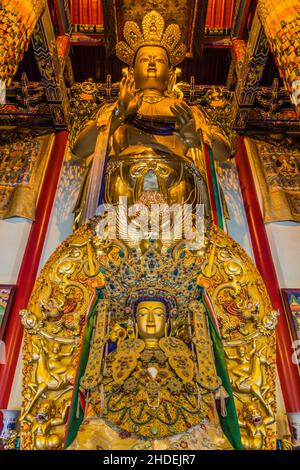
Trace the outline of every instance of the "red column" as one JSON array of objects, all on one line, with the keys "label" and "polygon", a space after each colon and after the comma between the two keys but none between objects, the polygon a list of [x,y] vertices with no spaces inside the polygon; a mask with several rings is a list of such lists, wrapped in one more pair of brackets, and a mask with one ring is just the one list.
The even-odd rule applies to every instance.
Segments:
[{"label": "red column", "polygon": [[46,170],[38,202],[36,213],[36,218],[32,225],[19,273],[17,283],[17,288],[11,313],[9,319],[4,340],[6,345],[6,357],[7,363],[4,365],[0,365],[0,408],[6,408],[8,403],[16,366],[18,359],[22,340],[23,330],[20,320],[19,311],[27,306],[35,281],[38,269],[48,225],[54,199],[64,156],[68,135],[68,131],[59,131],[56,135]]},{"label": "red column", "polygon": [[277,329],[277,366],[284,399],[287,412],[300,412],[300,378],[297,367],[291,360],[292,351],[291,340],[283,305],[276,273],[261,211],[257,196],[251,169],[243,138],[244,137],[238,136],[238,149],[236,155],[237,168],[239,176],[241,189],[243,196],[248,223],[256,264],[262,276],[268,291],[274,309],[278,309],[280,312]]}]

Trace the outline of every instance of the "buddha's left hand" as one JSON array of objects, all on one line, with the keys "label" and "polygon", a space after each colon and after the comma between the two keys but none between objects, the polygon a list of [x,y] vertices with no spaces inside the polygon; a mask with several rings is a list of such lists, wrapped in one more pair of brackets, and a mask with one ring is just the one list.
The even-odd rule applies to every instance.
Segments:
[{"label": "buddha's left hand", "polygon": [[178,128],[176,134],[180,139],[184,145],[190,148],[198,148],[200,145],[200,140],[197,134],[195,120],[192,112],[188,105],[183,102],[181,104],[177,104],[170,107],[171,110],[177,119],[178,123]]}]

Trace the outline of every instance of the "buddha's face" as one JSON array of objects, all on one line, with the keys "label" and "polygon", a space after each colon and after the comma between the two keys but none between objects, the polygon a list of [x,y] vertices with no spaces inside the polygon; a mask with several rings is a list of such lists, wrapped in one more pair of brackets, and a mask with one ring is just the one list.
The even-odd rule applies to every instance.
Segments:
[{"label": "buddha's face", "polygon": [[159,339],[164,336],[166,320],[166,308],[162,301],[143,301],[138,304],[137,309],[137,322],[139,337],[143,339]]},{"label": "buddha's face", "polygon": [[153,89],[162,92],[167,89],[169,80],[169,62],[167,52],[162,47],[156,46],[143,46],[138,50],[134,64],[134,72],[135,88],[142,90]]}]

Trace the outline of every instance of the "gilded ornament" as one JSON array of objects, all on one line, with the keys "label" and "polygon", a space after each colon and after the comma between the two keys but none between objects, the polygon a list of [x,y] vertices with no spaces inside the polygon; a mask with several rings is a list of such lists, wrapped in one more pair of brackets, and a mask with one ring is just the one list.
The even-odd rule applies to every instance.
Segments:
[{"label": "gilded ornament", "polygon": [[[82,234],[86,233],[87,239],[93,238],[93,243],[99,256],[110,259],[110,263],[106,264],[105,283],[109,290],[109,304],[99,303],[98,320],[101,316],[101,305],[105,307],[105,319],[109,311],[118,313],[115,320],[111,312],[111,331],[118,332],[117,323],[126,333],[130,318],[129,326],[133,336],[126,336],[123,341],[116,340],[118,350],[120,346],[122,352],[110,354],[102,365],[103,373],[100,373],[100,362],[95,376],[95,384],[99,383],[90,394],[89,403],[97,408],[100,414],[104,412],[107,419],[113,419],[124,431],[154,439],[153,428],[157,429],[156,437],[168,432],[173,435],[179,432],[183,425],[182,421],[175,421],[174,408],[163,405],[169,393],[181,400],[183,389],[199,414],[190,414],[192,408],[186,411],[191,427],[197,418],[201,422],[201,417],[206,407],[212,404],[201,387],[204,383],[210,391],[214,388],[199,375],[198,369],[203,360],[208,366],[211,345],[202,340],[206,337],[202,335],[199,322],[197,327],[200,343],[197,342],[197,337],[189,333],[191,327],[194,323],[192,311],[201,313],[201,303],[193,305],[192,299],[188,300],[192,291],[188,289],[192,281],[195,287],[201,281],[201,274],[197,274],[197,257],[191,256],[187,250],[182,258],[170,254],[166,259],[166,252],[154,251],[151,245],[146,251],[124,248],[113,244],[101,246],[94,232],[89,232],[88,226],[80,229]],[[239,375],[239,361],[227,358],[238,410],[243,401],[255,398],[261,409],[261,413],[264,418],[270,399],[270,395],[273,385],[266,376],[265,355],[268,359],[268,368],[273,367],[271,359],[275,347],[270,342],[269,349],[264,348],[263,338],[274,334],[277,313],[270,310],[270,304],[260,279],[244,252],[225,235],[214,229],[209,236],[215,245],[214,263],[216,267],[209,278],[202,277],[207,283],[207,289],[210,290],[210,285],[215,286],[214,278],[218,279],[217,295],[213,296],[217,301],[222,292],[222,282],[225,292],[228,287],[236,285],[230,292],[236,292],[238,287],[244,292],[243,285],[248,278],[260,288],[253,290],[251,304],[260,306],[254,321],[247,320],[248,335],[241,334],[238,329],[229,330],[224,345],[229,356],[237,354],[236,344],[245,347],[248,361],[243,369],[247,382],[243,390],[243,380]],[[55,326],[59,321],[55,316],[43,315],[36,298],[53,298],[52,291],[60,298],[61,290],[53,290],[55,283],[74,285],[74,290],[79,288],[72,278],[81,276],[85,260],[88,256],[87,245],[81,242],[74,262],[78,267],[72,271],[71,278],[66,278],[57,268],[60,264],[59,259],[64,263],[69,253],[73,253],[79,239],[75,233],[54,256],[53,260],[48,263],[42,275],[46,273],[50,283],[46,284],[41,278],[43,288],[33,292],[31,304],[35,314],[30,310],[23,313],[23,320],[27,330],[34,338],[34,342],[29,343],[25,341],[25,351],[32,351],[27,359],[34,358],[33,362],[28,363],[29,368],[24,368],[25,377],[39,386],[40,380],[48,385],[43,392],[48,397],[56,397],[63,393],[62,399],[71,400],[71,389],[67,382],[62,388],[60,379],[66,376],[62,363],[68,363],[68,357],[54,360],[52,371],[57,377],[52,376],[43,369],[43,375],[40,379],[41,364],[48,364],[48,357],[39,338],[44,338],[44,346],[51,352],[50,346],[60,338],[68,338],[50,333],[49,324]],[[160,324],[159,331],[163,336],[160,344],[171,345],[172,356],[167,357],[166,352],[160,349],[159,342],[154,341],[154,348],[144,348],[144,340],[153,345],[153,338],[140,339],[136,337],[133,312],[135,302],[141,297],[149,296],[149,291],[153,295],[167,299],[168,310],[173,313],[166,331],[164,324]],[[144,397],[144,406],[161,407],[162,418],[170,423],[167,428],[152,421],[148,426],[142,424],[145,411],[140,408],[132,412],[133,423],[121,417],[127,408],[135,410],[136,399],[131,401],[131,397]],[[196,351],[199,344],[199,354],[209,354],[191,364],[197,364],[197,372],[194,368],[195,379],[190,380],[181,373],[187,368],[191,378],[193,367],[187,366],[191,360],[191,352],[187,353],[185,345],[194,338]],[[28,415],[41,400],[27,388],[27,406],[23,409]],[[226,312],[226,303],[219,303],[217,315],[221,323],[226,316],[231,320],[231,314]],[[154,271],[140,260],[149,257],[154,260]],[[108,337],[106,327],[102,342],[96,342],[103,351]],[[111,379],[114,368],[115,387],[107,388],[106,381]],[[121,401],[116,409],[117,397],[121,397],[123,386],[126,397],[123,405]],[[258,356],[248,348],[255,337]],[[90,279],[86,285],[91,295],[93,291],[91,278],[85,278]],[[60,349],[63,353],[71,352],[71,344]],[[133,292],[132,299],[125,302],[129,288]],[[138,340],[134,355],[132,347],[126,347]],[[135,279],[145,279],[140,284],[137,291]],[[236,297],[237,309],[241,308],[241,299]],[[78,358],[76,345],[72,354],[73,358]],[[206,251],[203,261],[210,258],[210,251]],[[185,325],[187,317],[191,320],[191,326]],[[80,299],[84,299],[81,290],[77,290]],[[143,388],[146,382],[150,387],[148,392]],[[125,257],[119,258],[122,250],[127,253]],[[185,305],[190,305],[189,318]],[[22,435],[23,442],[27,442],[24,431]],[[103,409],[103,403],[108,399],[107,407]],[[27,421],[26,414],[22,421],[24,425]],[[266,429],[272,429],[273,424],[268,424]],[[181,347],[179,338],[185,338]],[[64,325],[59,334],[67,330]],[[244,294],[249,297],[249,287]],[[122,370],[122,378],[116,376]],[[233,264],[229,264],[229,259],[234,259]],[[179,303],[174,303],[174,294]],[[254,357],[259,367],[254,366]],[[25,365],[27,360],[26,352],[24,357]],[[171,333],[176,336],[164,337]],[[227,270],[227,265],[235,267]],[[177,276],[169,275],[177,271]],[[201,396],[205,397],[206,402],[202,401]],[[175,355],[179,350],[184,352],[179,354]],[[210,377],[216,372],[209,372]],[[36,368],[43,358],[38,370]],[[253,440],[248,441],[254,446]],[[241,267],[236,269],[236,263]],[[116,334],[111,339],[118,338]],[[206,323],[202,321],[204,329]],[[172,364],[172,357],[176,359]],[[242,440],[244,430],[242,426]],[[56,400],[60,403],[61,397]],[[70,292],[67,288],[62,290]],[[249,307],[249,301],[245,304]],[[141,412],[141,418],[137,417]],[[158,282],[159,288],[155,287]],[[181,406],[180,401],[177,406]]]},{"label": "gilded ornament", "polygon": [[56,404],[54,400],[42,400],[37,407],[35,414],[27,414],[26,421],[31,424],[30,429],[34,439],[34,446],[36,450],[56,450],[62,447],[62,436],[56,433],[55,432],[54,428],[65,424],[69,407],[66,404],[64,409],[60,415],[57,415],[58,412]]}]

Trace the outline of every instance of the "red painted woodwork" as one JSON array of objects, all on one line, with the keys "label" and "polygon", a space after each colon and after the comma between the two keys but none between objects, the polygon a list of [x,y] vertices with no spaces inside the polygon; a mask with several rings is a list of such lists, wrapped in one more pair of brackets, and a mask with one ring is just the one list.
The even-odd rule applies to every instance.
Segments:
[{"label": "red painted woodwork", "polygon": [[19,311],[27,306],[35,282],[51,212],[64,156],[68,135],[68,131],[60,131],[56,135],[46,170],[38,202],[36,213],[36,219],[32,224],[18,277],[16,293],[13,305],[8,322],[4,339],[6,346],[6,357],[7,363],[4,365],[0,365],[0,408],[6,408],[9,400],[12,384],[21,346],[23,331],[19,315]]},{"label": "red painted woodwork", "polygon": [[236,161],[244,202],[248,223],[256,264],[262,276],[270,296],[273,308],[280,310],[277,329],[277,366],[286,409],[287,412],[300,412],[300,376],[296,365],[292,363],[291,358],[293,351],[291,344],[291,339],[285,314],[279,286],[267,235],[260,207],[257,196],[254,182],[249,161],[244,142],[243,137],[238,136],[238,150],[236,154]]}]

